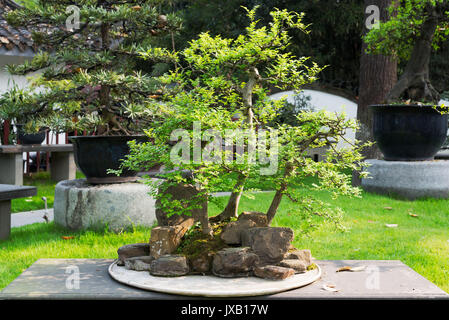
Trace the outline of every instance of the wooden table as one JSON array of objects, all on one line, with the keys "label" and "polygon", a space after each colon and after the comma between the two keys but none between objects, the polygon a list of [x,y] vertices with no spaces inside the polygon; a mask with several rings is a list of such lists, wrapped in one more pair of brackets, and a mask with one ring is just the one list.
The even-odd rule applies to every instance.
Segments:
[{"label": "wooden table", "polygon": [[37,191],[36,187],[24,186],[18,186],[12,185],[0,184],[0,240],[4,240],[9,238],[11,226],[11,199],[27,197],[36,195]]},{"label": "wooden table", "polygon": [[23,185],[23,152],[51,152],[51,163],[50,165],[51,179],[57,182],[64,180],[71,180],[76,178],[76,167],[74,159],[73,148],[73,144],[64,144],[58,145],[52,144],[54,145],[0,145],[0,183],[16,185]]}]

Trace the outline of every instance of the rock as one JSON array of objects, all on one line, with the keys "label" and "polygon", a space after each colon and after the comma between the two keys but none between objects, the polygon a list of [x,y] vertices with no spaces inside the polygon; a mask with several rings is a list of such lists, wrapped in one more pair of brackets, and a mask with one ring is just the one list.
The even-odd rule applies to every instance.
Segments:
[{"label": "rock", "polygon": [[262,212],[241,212],[243,213],[239,216],[238,221],[248,220],[253,221],[256,225],[258,227],[268,227],[268,223],[266,214]]},{"label": "rock", "polygon": [[295,274],[295,270],[294,270],[290,268],[283,267],[270,265],[266,265],[268,266],[256,267],[254,269],[254,275],[261,278],[272,280],[283,280]]},{"label": "rock", "polygon": [[220,238],[227,244],[241,244],[241,235],[243,231],[251,228],[258,227],[267,227],[267,219],[265,214],[260,212],[243,212],[239,217],[237,221],[228,223],[222,232]]},{"label": "rock", "polygon": [[151,236],[149,244],[150,248],[150,256],[157,259],[161,256],[169,254],[175,252],[181,242],[181,240],[184,235],[188,230],[191,225],[189,220],[185,220],[183,224],[178,225],[174,226],[166,226],[154,227],[151,231]]},{"label": "rock", "polygon": [[118,254],[118,260],[119,258],[118,265],[119,265],[123,266],[126,259],[134,257],[149,256],[150,252],[150,245],[147,243],[139,243],[135,244],[131,244],[120,247],[117,252]]},{"label": "rock", "polygon": [[[186,220],[191,220],[193,226],[194,220],[197,221],[200,216],[204,215],[205,211],[207,214],[207,201],[205,201],[200,209],[195,209],[191,211],[191,216],[185,215],[179,215],[175,214],[168,217],[166,213],[163,210],[159,209],[160,205],[160,201],[158,198],[156,201],[156,212],[155,212],[159,227],[160,226],[172,226],[177,225],[182,223]],[[198,189],[191,185],[186,185],[178,184],[180,185],[170,186],[163,192],[171,195],[173,200],[183,200],[190,199],[198,194]]]},{"label": "rock", "polygon": [[308,267],[304,261],[296,259],[283,259],[278,265],[282,267],[294,269],[296,273],[303,273],[307,271],[307,267]]},{"label": "rock", "polygon": [[210,273],[212,267],[213,255],[212,255],[208,253],[204,253],[189,260],[189,263],[191,267],[191,272],[194,273],[199,273],[203,274]]},{"label": "rock", "polygon": [[257,254],[259,258],[259,265],[277,264],[284,259],[284,256],[287,252],[294,237],[293,230],[289,228],[279,227],[257,227],[246,230],[242,232],[242,245],[251,248],[253,252]]},{"label": "rock", "polygon": [[151,263],[151,262],[155,259],[149,256],[139,256],[141,257],[137,257],[127,258],[124,262],[126,268],[131,270],[140,271],[149,271]]},{"label": "rock", "polygon": [[241,235],[242,231],[252,228],[257,226],[256,223],[250,220],[243,220],[241,221],[229,222],[225,227],[222,232],[220,236],[221,240],[227,244],[236,244],[236,245],[241,243]]},{"label": "rock", "polygon": [[289,260],[292,259],[296,259],[302,261],[306,266],[306,267],[312,264],[312,258],[311,251],[307,249],[301,250],[296,249],[288,252],[287,252],[284,258]]},{"label": "rock", "polygon": [[254,265],[258,262],[258,258],[256,254],[251,251],[250,248],[240,248],[226,248],[217,252],[214,257],[212,267],[212,271],[214,275],[221,277],[244,277],[250,275]]},{"label": "rock", "polygon": [[187,261],[186,257],[179,255],[163,255],[157,259],[153,260],[150,267],[150,274],[156,276],[174,277],[179,276],[187,275],[190,270]]}]

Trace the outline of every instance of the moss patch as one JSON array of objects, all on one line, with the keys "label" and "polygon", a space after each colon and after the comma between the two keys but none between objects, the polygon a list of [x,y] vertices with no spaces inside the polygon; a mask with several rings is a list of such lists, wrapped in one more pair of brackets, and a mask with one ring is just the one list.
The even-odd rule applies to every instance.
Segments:
[{"label": "moss patch", "polygon": [[221,232],[223,228],[227,223],[227,222],[212,225],[213,231],[213,238],[211,239],[206,235],[204,235],[199,227],[195,227],[190,230],[184,237],[176,253],[181,254],[185,256],[190,260],[198,257],[207,253],[214,254],[224,248],[229,247],[220,239]]},{"label": "moss patch", "polygon": [[317,265],[314,263],[313,263],[307,267],[307,271],[311,271],[312,270],[317,269]]}]

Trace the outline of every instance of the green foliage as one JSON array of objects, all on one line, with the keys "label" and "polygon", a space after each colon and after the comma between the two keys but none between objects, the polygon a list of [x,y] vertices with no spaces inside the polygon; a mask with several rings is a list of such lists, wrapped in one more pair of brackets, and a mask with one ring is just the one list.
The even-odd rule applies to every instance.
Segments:
[{"label": "green foliage", "polygon": [[[154,78],[136,68],[140,59],[138,52],[146,51],[149,65],[173,62],[168,50],[152,46],[156,37],[164,37],[180,29],[180,19],[174,14],[162,15],[159,10],[170,10],[158,0],[112,2],[89,0],[81,1],[38,1],[32,6],[10,12],[7,16],[8,22],[15,26],[26,26],[33,30],[33,40],[36,45],[41,45],[43,50],[26,63],[7,67],[11,73],[21,75],[40,70],[44,71],[33,80],[33,89],[21,92],[14,89],[5,95],[3,100],[14,101],[8,108],[9,119],[14,118],[22,109],[26,110],[27,118],[41,126],[45,126],[57,131],[87,130],[102,135],[126,135],[143,132],[141,128],[155,117],[147,110],[146,105],[162,95]],[[79,7],[79,28],[67,26],[66,21],[72,22],[70,13],[65,11],[70,4]],[[14,104],[15,110],[10,109]]]},{"label": "green foliage", "polygon": [[312,26],[307,34],[295,29],[290,29],[289,34],[292,38],[290,42],[290,51],[297,56],[313,56],[315,61],[320,65],[330,65],[320,75],[319,83],[345,89],[356,95],[359,73],[359,61],[361,50],[361,41],[360,34],[363,27],[363,1],[355,0],[336,1],[332,0],[233,0],[221,1],[196,0],[178,0],[179,5],[184,7],[182,14],[184,21],[184,27],[178,37],[176,37],[178,47],[185,48],[188,44],[189,39],[195,38],[201,32],[210,31],[212,36],[218,35],[233,39],[245,31],[246,19],[241,5],[249,8],[260,5],[255,18],[265,25],[269,23],[271,19],[270,12],[276,8],[305,13],[304,24]]},{"label": "green foliage", "polygon": [[287,123],[285,124],[296,125],[298,124],[297,116],[298,113],[306,111],[313,111],[313,108],[310,103],[311,97],[303,94],[304,93],[300,93],[293,96],[293,102],[288,102],[290,101],[285,100],[284,105],[279,109],[278,114],[269,125],[274,126],[278,124]]},{"label": "green foliage", "polygon": [[[287,31],[293,28],[308,33],[308,27],[302,23],[303,14],[281,10],[271,11],[272,21],[266,26],[260,26],[255,9],[246,11],[250,22],[245,32],[234,39],[203,33],[178,55],[178,59],[186,62],[161,80],[172,86],[163,104],[154,104],[154,113],[159,113],[165,121],[155,122],[147,132],[153,142],[140,145],[131,143],[131,153],[123,163],[124,168],[149,168],[158,163],[163,163],[168,173],[160,174],[167,179],[162,184],[158,184],[159,192],[154,192],[154,196],[161,200],[161,209],[170,214],[185,214],[188,210],[206,199],[211,199],[210,194],[232,176],[234,180],[233,193],[248,188],[247,183],[255,176],[263,175],[265,180],[270,181],[272,187],[286,194],[294,177],[319,176],[321,183],[313,188],[330,190],[337,194],[358,194],[358,189],[350,187],[350,178],[342,172],[346,169],[360,169],[360,146],[343,150],[336,150],[335,145],[342,139],[346,130],[356,126],[355,121],[347,121],[344,116],[323,112],[314,113],[309,111],[300,112],[296,116],[295,125],[286,124],[270,126],[285,103],[284,99],[273,101],[268,98],[269,88],[273,86],[282,90],[288,88],[299,90],[306,84],[314,82],[322,69],[307,57],[297,57],[288,51],[291,38]],[[161,187],[180,183],[198,186],[200,193],[189,203],[174,203]],[[299,211],[305,215],[311,214],[307,209],[316,206],[325,217],[338,220],[339,211],[326,210],[324,204],[296,196]],[[237,154],[231,149],[221,148],[224,142],[220,139],[231,133],[243,139],[246,153]],[[330,145],[329,162],[317,163],[308,158],[307,149]],[[249,151],[256,126],[259,134],[258,149],[265,143],[265,155],[261,152],[253,159]],[[186,150],[168,141],[176,141],[181,137],[181,142],[187,142],[187,158],[178,157]],[[263,132],[278,136],[279,141],[261,138]],[[195,146],[203,152],[202,157],[195,154]],[[246,130],[251,133],[245,137],[241,135]],[[195,138],[203,139],[199,146]],[[267,162],[267,158],[275,160]]]},{"label": "green foliage", "polygon": [[389,9],[390,19],[386,22],[380,23],[378,28],[374,28],[366,35],[364,40],[368,45],[369,52],[393,56],[401,60],[407,61],[410,57],[411,52],[415,43],[421,34],[421,28],[423,24],[428,16],[429,7],[436,8],[440,15],[440,20],[433,39],[433,49],[439,49],[440,43],[448,39],[449,33],[449,6],[445,0],[411,0],[401,1],[395,0]]}]

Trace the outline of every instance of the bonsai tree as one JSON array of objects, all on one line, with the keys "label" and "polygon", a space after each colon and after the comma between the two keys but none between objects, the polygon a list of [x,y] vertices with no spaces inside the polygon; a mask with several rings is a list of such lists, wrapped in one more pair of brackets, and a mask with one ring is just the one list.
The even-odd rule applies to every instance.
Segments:
[{"label": "bonsai tree", "polygon": [[[361,159],[358,147],[338,151],[335,146],[344,135],[346,129],[356,127],[354,122],[345,120],[344,115],[338,116],[324,112],[313,113],[306,109],[298,114],[294,125],[285,124],[279,125],[275,120],[286,100],[271,101],[268,97],[271,88],[276,87],[283,90],[292,88],[298,90],[305,84],[313,82],[322,69],[305,57],[298,58],[288,52],[289,41],[288,30],[293,28],[307,32],[307,27],[301,23],[303,15],[285,10],[274,10],[271,14],[273,21],[267,26],[259,26],[254,17],[255,9],[247,11],[250,22],[245,33],[234,39],[225,39],[219,36],[212,37],[207,33],[203,33],[178,55],[177,69],[161,79],[173,88],[165,97],[166,104],[153,103],[154,114],[163,114],[164,121],[152,123],[147,131],[153,142],[139,145],[131,142],[131,153],[123,162],[123,167],[134,169],[145,167],[149,168],[161,160],[166,167],[166,173],[159,175],[165,178],[164,182],[154,184],[154,196],[160,200],[161,209],[169,215],[178,214],[189,214],[190,210],[199,208],[202,202],[216,199],[211,196],[212,192],[219,190],[230,178],[233,182],[232,193],[222,213],[208,220],[206,211],[201,219],[203,233],[211,235],[214,223],[228,222],[239,215],[239,199],[252,178],[257,177],[272,181],[277,190],[267,214],[269,223],[274,218],[283,195],[287,194],[313,213],[321,212],[312,209],[310,199],[301,199],[288,192],[293,183],[306,176],[318,176],[322,183],[314,188],[333,189],[336,193],[357,194],[358,190],[350,187],[350,177],[343,173],[345,168],[359,169]],[[194,197],[180,201],[163,191],[174,184],[188,184],[197,188],[198,192]],[[307,149],[326,145],[330,145],[329,161],[325,163],[316,163],[307,156]],[[334,216],[329,209],[323,214],[329,217]],[[241,141],[235,145],[228,142]]]},{"label": "bonsai tree", "polygon": [[416,102],[429,102],[437,105],[441,97],[429,81],[429,63],[433,48],[438,50],[438,43],[447,39],[449,32],[449,3],[444,0],[407,0],[403,1],[395,0],[389,8],[391,19],[386,22],[378,24],[378,28],[373,28],[365,37],[369,52],[393,56],[406,63],[403,73],[396,84],[387,95],[385,99],[387,103],[410,100]]},{"label": "bonsai tree", "polygon": [[[8,22],[13,25],[25,25],[33,31],[33,41],[44,50],[35,55],[32,60],[21,65],[9,66],[9,73],[22,75],[34,71],[44,71],[33,80],[33,88],[23,92],[10,92],[8,100],[14,102],[15,110],[10,110],[13,114],[25,109],[28,118],[39,126],[49,127],[55,131],[80,130],[99,135],[130,135],[143,132],[141,127],[154,118],[145,108],[146,103],[151,99],[163,93],[155,88],[155,80],[149,74],[138,69],[138,50],[146,50],[153,63],[148,67],[150,73],[157,62],[166,62],[170,60],[170,55],[166,50],[153,47],[154,39],[176,31],[181,23],[173,14],[163,15],[156,8],[161,8],[159,1],[109,1],[103,0],[81,1],[59,1],[34,1],[34,5],[10,12],[7,16]],[[162,52],[164,57],[160,59]]]}]

